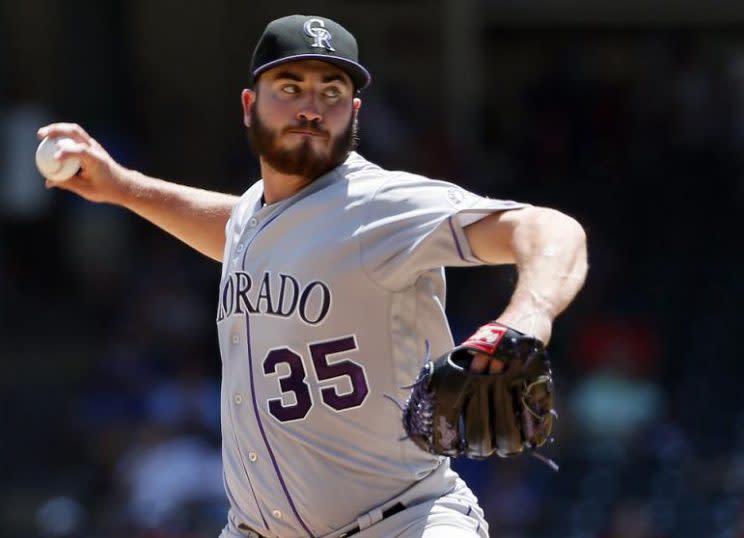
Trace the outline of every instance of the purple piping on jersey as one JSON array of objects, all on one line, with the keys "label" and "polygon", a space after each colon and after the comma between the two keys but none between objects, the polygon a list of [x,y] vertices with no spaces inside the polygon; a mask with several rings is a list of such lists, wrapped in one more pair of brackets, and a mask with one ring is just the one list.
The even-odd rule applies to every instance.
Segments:
[{"label": "purple piping on jersey", "polygon": [[[249,475],[246,469],[246,477],[248,478],[248,482],[252,493],[256,501],[256,505],[258,509],[260,515],[265,529],[269,530],[270,528],[265,517],[261,508],[260,503],[256,494]],[[237,438],[236,441],[237,444]]]},{"label": "purple piping on jersey", "polygon": [[472,510],[472,506],[469,506],[467,511],[466,516],[469,516]]},{"label": "purple piping on jersey", "polygon": [[[269,528],[267,521],[263,514],[258,498],[253,487],[252,482],[249,475],[239,448],[238,447],[238,452],[243,469],[247,479],[250,488],[263,523],[265,528],[268,530]],[[235,445],[239,447],[239,444],[236,433],[233,430],[233,436],[235,439]],[[223,480],[227,490],[227,480],[224,474],[224,469],[223,471]],[[232,423],[232,416],[229,417]]]},{"label": "purple piping on jersey", "polygon": [[455,242],[459,256],[463,261],[467,261],[465,258],[457,236],[455,232],[454,226],[453,224],[452,217],[451,215],[448,219],[449,226]]},{"label": "purple piping on jersey", "polygon": [[249,315],[250,314],[246,313],[246,325],[247,343],[251,389],[254,410],[258,426],[273,465],[276,474],[279,480],[286,497],[295,516],[310,537],[315,537],[300,516],[287,487],[278,465],[263,427],[257,402],[256,397],[252,359],[251,338]]}]

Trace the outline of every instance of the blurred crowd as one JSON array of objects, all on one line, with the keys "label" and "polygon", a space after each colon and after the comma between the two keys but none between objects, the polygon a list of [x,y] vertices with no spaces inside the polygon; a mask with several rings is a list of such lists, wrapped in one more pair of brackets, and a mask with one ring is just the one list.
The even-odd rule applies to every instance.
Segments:
[{"label": "blurred crowd", "polygon": [[[559,419],[555,443],[543,451],[562,466],[557,474],[533,458],[454,463],[481,500],[495,538],[744,538],[744,411],[737,387],[744,370],[738,358],[742,299],[740,218],[744,188],[744,36],[652,31],[602,33],[533,31],[499,34],[488,41],[493,50],[528,52],[503,65],[487,80],[478,148],[460,149],[434,108],[400,92],[393,80],[376,80],[362,109],[360,153],[382,164],[455,181],[475,192],[555,207],[579,218],[589,236],[590,276],[576,303],[557,322],[550,348],[557,377]],[[92,205],[61,192],[46,192],[32,164],[36,129],[59,112],[24,95],[22,88],[0,87],[0,436],[0,535],[10,537],[203,538],[216,536],[226,520],[219,447],[219,358],[214,321],[220,267],[118,208]],[[513,267],[449,270],[448,311],[456,341],[501,311],[516,279]],[[158,163],[158,145],[138,143],[130,125],[108,125],[93,134],[119,159],[135,168]],[[208,178],[203,183],[239,193],[258,177],[242,138],[225,155],[212,155],[228,178]]]}]

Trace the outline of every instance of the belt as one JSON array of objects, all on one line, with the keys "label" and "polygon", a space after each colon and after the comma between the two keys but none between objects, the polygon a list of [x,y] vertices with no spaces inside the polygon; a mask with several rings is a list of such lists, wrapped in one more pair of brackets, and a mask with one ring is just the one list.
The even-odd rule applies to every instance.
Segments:
[{"label": "belt", "polygon": [[[382,520],[402,511],[406,508],[402,503],[398,502],[382,512]],[[253,529],[242,523],[237,526],[239,530],[243,531],[247,538],[267,538]],[[360,532],[361,528],[357,525],[339,535],[338,538],[346,538],[354,535]]]},{"label": "belt", "polygon": [[[399,502],[383,511],[382,512],[382,519],[385,519],[404,510],[406,506]],[[341,534],[338,538],[346,538],[353,535],[357,534],[361,530],[359,524],[351,529]]]},{"label": "belt", "polygon": [[243,531],[244,535],[248,538],[268,538],[254,530],[248,526],[242,523],[237,526],[240,531]]}]

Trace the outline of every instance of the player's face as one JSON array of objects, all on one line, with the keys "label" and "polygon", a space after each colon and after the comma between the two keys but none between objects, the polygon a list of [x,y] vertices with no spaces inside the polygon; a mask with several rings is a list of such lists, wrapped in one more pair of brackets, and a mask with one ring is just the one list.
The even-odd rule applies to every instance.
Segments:
[{"label": "player's face", "polygon": [[246,123],[249,123],[249,137],[256,153],[278,172],[313,180],[342,162],[356,144],[356,112],[360,101],[354,98],[353,84],[347,74],[338,68],[325,62],[310,60],[304,60],[280,65],[262,74],[259,79]]}]

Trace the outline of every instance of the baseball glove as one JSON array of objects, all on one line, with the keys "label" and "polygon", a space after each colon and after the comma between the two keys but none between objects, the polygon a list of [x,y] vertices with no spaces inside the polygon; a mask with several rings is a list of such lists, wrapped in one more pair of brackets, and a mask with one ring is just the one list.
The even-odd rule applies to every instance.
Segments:
[{"label": "baseball glove", "polygon": [[[421,448],[430,453],[454,457],[463,454],[472,459],[483,459],[495,454],[502,457],[517,455],[527,450],[557,470],[557,465],[533,451],[549,440],[554,418],[552,374],[544,346],[541,341],[496,322],[491,322],[482,327],[461,345],[434,361],[428,360],[419,375],[403,408],[403,425],[410,439]],[[506,368],[500,374],[475,373],[468,370],[475,352],[486,354],[504,362]]]}]

